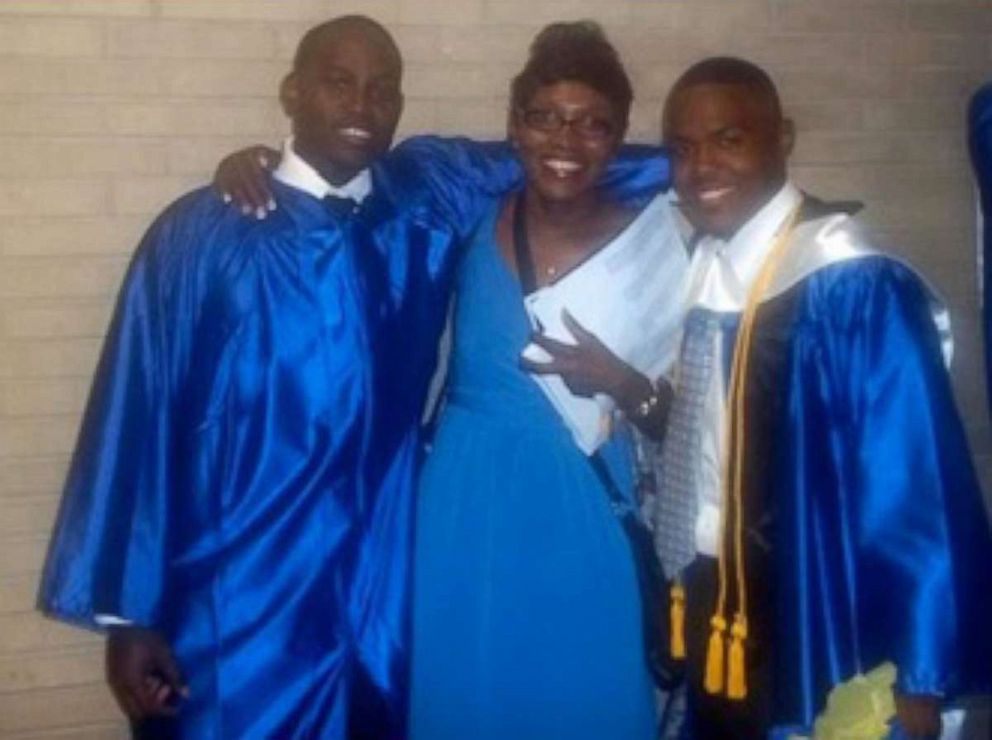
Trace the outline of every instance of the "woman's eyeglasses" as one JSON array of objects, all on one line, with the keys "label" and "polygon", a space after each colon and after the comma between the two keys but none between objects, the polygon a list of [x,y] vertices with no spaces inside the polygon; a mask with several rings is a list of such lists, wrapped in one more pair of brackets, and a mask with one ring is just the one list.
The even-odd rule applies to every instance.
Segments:
[{"label": "woman's eyeglasses", "polygon": [[590,113],[584,114],[571,118],[567,118],[554,109],[542,108],[517,109],[525,126],[535,131],[548,134],[561,132],[566,126],[571,128],[581,138],[594,141],[607,139],[616,132],[616,124],[608,118]]}]

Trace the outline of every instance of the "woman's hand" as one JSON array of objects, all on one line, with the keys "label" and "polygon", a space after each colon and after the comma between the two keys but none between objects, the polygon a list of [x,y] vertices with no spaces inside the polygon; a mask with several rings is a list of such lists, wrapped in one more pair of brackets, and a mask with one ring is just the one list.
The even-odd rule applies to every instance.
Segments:
[{"label": "woman's hand", "polygon": [[520,364],[524,370],[539,375],[558,375],[573,394],[583,397],[590,397],[601,392],[611,397],[628,418],[645,434],[658,441],[663,437],[672,395],[672,388],[664,381],[657,387],[646,377],[620,359],[593,334],[584,328],[566,311],[563,315],[563,323],[576,341],[575,345],[554,340],[541,334],[533,334],[530,340],[549,354],[550,360],[540,363],[521,357]]},{"label": "woman's hand", "polygon": [[563,314],[563,323],[576,341],[575,345],[558,341],[541,334],[534,334],[531,338],[533,343],[545,350],[550,356],[550,360],[540,363],[521,357],[521,365],[525,371],[540,375],[558,375],[573,394],[582,397],[590,397],[598,393],[609,395],[622,409],[631,409],[641,400],[651,395],[653,387],[649,380],[619,358],[594,335],[583,327],[566,310]]},{"label": "woman's hand", "polygon": [[268,173],[274,169],[279,159],[279,152],[263,145],[258,145],[237,151],[221,160],[214,174],[213,186],[221,195],[225,202],[233,202],[246,215],[254,213],[258,219],[264,219],[270,211],[275,210],[276,206],[268,182]]}]

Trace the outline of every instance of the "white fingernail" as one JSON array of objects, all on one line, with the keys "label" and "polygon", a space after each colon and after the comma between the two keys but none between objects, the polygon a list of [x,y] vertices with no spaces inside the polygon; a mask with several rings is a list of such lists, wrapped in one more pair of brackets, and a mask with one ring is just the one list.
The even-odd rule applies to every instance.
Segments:
[{"label": "white fingernail", "polygon": [[270,198],[267,204],[268,210],[272,211],[276,210],[277,206],[275,200]]},{"label": "white fingernail", "polygon": [[264,220],[268,213],[266,209],[262,207],[260,207],[255,210],[255,215],[258,220]]},{"label": "white fingernail", "polygon": [[225,204],[229,204],[232,200],[232,196],[229,193],[226,192],[222,193],[222,199]]},{"label": "white fingernail", "polygon": [[244,215],[248,215],[253,212],[252,211],[251,207],[247,205],[242,205],[240,208],[242,214]]}]

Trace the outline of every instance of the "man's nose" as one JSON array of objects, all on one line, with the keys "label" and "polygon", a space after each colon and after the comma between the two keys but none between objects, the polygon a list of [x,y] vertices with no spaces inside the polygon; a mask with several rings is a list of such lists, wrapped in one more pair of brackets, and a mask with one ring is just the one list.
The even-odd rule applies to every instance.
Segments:
[{"label": "man's nose", "polygon": [[364,113],[368,111],[371,106],[372,96],[370,89],[365,86],[360,85],[355,87],[346,100],[346,106],[352,113]]},{"label": "man's nose", "polygon": [[696,179],[707,176],[715,167],[716,159],[710,147],[700,146],[687,153],[680,155],[678,164],[684,175]]},{"label": "man's nose", "polygon": [[711,170],[716,164],[716,154],[712,146],[706,145],[702,145],[695,150],[692,163],[694,171],[705,172]]}]

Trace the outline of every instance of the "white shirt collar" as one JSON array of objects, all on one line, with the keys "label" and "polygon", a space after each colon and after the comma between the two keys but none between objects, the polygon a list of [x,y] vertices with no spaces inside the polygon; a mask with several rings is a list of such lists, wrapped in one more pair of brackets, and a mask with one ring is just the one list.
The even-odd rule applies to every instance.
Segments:
[{"label": "white shirt collar", "polygon": [[786,182],[778,192],[727,241],[707,235],[700,240],[693,255],[690,276],[689,306],[701,306],[716,311],[742,311],[747,294],[774,243],[774,236],[784,221],[801,200],[802,194],[791,182]]},{"label": "white shirt collar", "polygon": [[353,199],[359,204],[370,194],[372,187],[371,175],[368,167],[362,170],[350,180],[341,186],[335,186],[325,180],[314,168],[295,152],[293,145],[293,138],[289,137],[284,141],[281,160],[273,175],[278,181],[321,199],[328,195]]}]

